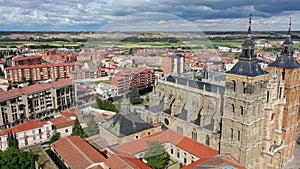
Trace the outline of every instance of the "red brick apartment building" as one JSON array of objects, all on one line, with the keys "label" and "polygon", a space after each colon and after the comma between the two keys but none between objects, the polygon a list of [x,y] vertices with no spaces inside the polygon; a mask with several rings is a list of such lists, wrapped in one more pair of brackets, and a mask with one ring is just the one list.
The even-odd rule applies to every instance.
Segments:
[{"label": "red brick apartment building", "polygon": [[30,65],[41,64],[42,62],[42,56],[27,56],[29,57],[15,56],[17,57],[13,57],[12,60],[12,64],[13,66],[20,65]]},{"label": "red brick apartment building", "polygon": [[18,65],[5,68],[5,77],[12,82],[20,82],[22,79],[22,77],[25,77],[27,81],[31,78],[34,81],[45,80],[59,78],[57,79],[67,78],[71,77],[71,73],[73,72],[75,68],[76,62],[72,62],[70,63],[47,64],[27,65]]},{"label": "red brick apartment building", "polygon": [[123,70],[115,74],[115,76],[111,78],[111,85],[113,85],[117,86],[119,95],[122,94],[129,92],[132,87],[135,86],[139,89],[149,87],[153,85],[155,81],[155,78],[154,71],[149,69],[143,68],[145,69],[136,68],[138,69],[131,69]]}]

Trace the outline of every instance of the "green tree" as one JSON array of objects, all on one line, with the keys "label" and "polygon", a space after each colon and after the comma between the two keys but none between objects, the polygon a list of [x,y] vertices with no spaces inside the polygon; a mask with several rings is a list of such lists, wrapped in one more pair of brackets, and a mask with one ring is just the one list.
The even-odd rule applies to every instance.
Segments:
[{"label": "green tree", "polygon": [[143,100],[142,98],[141,98],[136,86],[133,86],[130,93],[130,100],[131,104],[138,104],[144,101]]},{"label": "green tree", "polygon": [[3,169],[34,169],[35,165],[34,164],[34,156],[31,152],[27,152],[14,148],[10,148],[5,151],[0,151],[0,168]]},{"label": "green tree", "polygon": [[107,100],[102,101],[100,98],[96,98],[97,107],[100,109],[111,111],[116,112],[118,112],[118,109],[116,107],[111,101]]},{"label": "green tree", "polygon": [[72,134],[70,135],[75,136],[79,136],[83,138],[86,138],[87,136],[86,132],[85,132],[80,124],[79,120],[78,119],[77,117],[74,122],[74,124],[72,130]]},{"label": "green tree", "polygon": [[60,133],[59,133],[55,131],[54,130],[54,134],[50,139],[49,143],[51,144],[56,141],[60,139]]},{"label": "green tree", "polygon": [[148,149],[145,151],[144,158],[147,162],[147,165],[154,169],[160,169],[165,168],[165,167],[168,163],[169,159],[170,161],[170,156],[165,151],[162,145],[157,141],[147,141]]},{"label": "green tree", "polygon": [[22,76],[21,81],[21,83],[26,83],[27,81],[25,76]]},{"label": "green tree", "polygon": [[93,136],[99,134],[99,127],[97,123],[94,118],[96,116],[92,115],[91,115],[87,118],[89,118],[89,122],[87,123],[87,127],[85,128],[86,130],[86,134],[87,132],[88,136]]},{"label": "green tree", "polygon": [[14,134],[11,132],[9,132],[8,135],[7,140],[9,149],[10,148],[12,148],[19,149],[18,140],[15,133]]}]

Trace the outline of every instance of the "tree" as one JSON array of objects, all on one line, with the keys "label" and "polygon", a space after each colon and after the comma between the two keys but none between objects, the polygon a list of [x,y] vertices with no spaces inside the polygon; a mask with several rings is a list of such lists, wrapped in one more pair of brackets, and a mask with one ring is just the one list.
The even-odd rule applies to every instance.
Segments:
[{"label": "tree", "polygon": [[9,149],[10,148],[20,149],[19,148],[18,142],[15,132],[14,135],[11,131],[10,133],[9,131],[7,139]]},{"label": "tree", "polygon": [[0,168],[3,169],[34,169],[35,167],[34,160],[34,156],[31,152],[27,152],[14,148],[10,148],[5,151],[0,151]]},{"label": "tree", "polygon": [[25,76],[22,76],[21,81],[21,83],[26,83],[27,81]]},{"label": "tree", "polygon": [[94,119],[95,116],[93,115],[91,115],[87,118],[89,118],[89,122],[87,123],[87,127],[85,128],[88,135],[89,136],[93,136],[99,134],[99,127],[97,123]]},{"label": "tree", "polygon": [[107,100],[102,101],[100,98],[96,98],[96,102],[99,109],[107,110],[109,111],[118,112],[118,109],[116,107],[111,101]]},{"label": "tree", "polygon": [[87,135],[80,124],[79,120],[78,119],[77,117],[74,122],[74,124],[72,130],[72,134],[70,135],[75,136],[79,136],[83,138],[86,138],[87,136]]},{"label": "tree", "polygon": [[54,130],[54,134],[50,139],[49,143],[51,144],[56,141],[60,139],[60,133],[59,133],[55,131]]},{"label": "tree", "polygon": [[144,101],[143,100],[142,98],[141,98],[136,86],[133,86],[130,93],[130,100],[131,104],[138,104]]},{"label": "tree", "polygon": [[154,169],[160,169],[165,168],[165,167],[168,163],[169,159],[170,161],[170,156],[165,151],[162,145],[157,141],[147,141],[148,148],[149,149],[145,151],[144,158],[147,162],[147,165]]}]

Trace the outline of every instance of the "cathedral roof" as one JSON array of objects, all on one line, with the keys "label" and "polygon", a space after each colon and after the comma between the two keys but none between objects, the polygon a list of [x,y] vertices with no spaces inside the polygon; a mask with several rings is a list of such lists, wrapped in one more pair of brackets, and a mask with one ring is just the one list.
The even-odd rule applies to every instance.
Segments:
[{"label": "cathedral roof", "polygon": [[241,75],[245,76],[254,77],[260,75],[267,74],[267,72],[263,70],[262,69],[258,63],[258,61],[256,60],[250,60],[252,61],[244,60],[240,60],[232,67],[233,68],[225,73]]},{"label": "cathedral roof", "polygon": [[291,69],[295,68],[299,68],[300,66],[300,64],[294,59],[292,47],[293,43],[291,37],[291,20],[289,24],[288,37],[284,42],[282,46],[283,49],[282,50],[280,57],[279,57],[273,62],[268,65],[270,66],[285,68]]},{"label": "cathedral roof", "polygon": [[295,68],[299,68],[300,66],[300,64],[292,57],[294,56],[289,56],[281,55],[281,56],[277,58],[274,62],[270,63],[269,66],[279,67],[284,68],[292,69]]},{"label": "cathedral roof", "polygon": [[260,65],[259,65],[255,55],[254,53],[254,49],[255,45],[252,39],[251,38],[251,16],[250,14],[249,23],[248,36],[245,40],[242,46],[242,53],[240,54],[239,61],[233,66],[231,70],[230,70],[225,73],[240,75],[252,77],[258,76],[260,75],[267,74],[267,72],[261,69]]}]

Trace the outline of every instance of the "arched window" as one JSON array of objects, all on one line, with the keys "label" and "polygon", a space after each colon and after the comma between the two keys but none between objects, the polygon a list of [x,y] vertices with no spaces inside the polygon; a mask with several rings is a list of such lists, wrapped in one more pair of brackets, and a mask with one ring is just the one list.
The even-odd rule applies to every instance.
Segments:
[{"label": "arched window", "polygon": [[244,110],[243,106],[240,106],[240,111],[241,115],[244,115]]},{"label": "arched window", "polygon": [[246,91],[246,83],[244,82],[242,82],[243,92],[245,95]]},{"label": "arched window", "polygon": [[234,104],[231,104],[232,112],[233,113],[235,113],[235,108]]},{"label": "arched window", "polygon": [[232,84],[233,82],[233,91],[236,91],[236,83],[233,79]]},{"label": "arched window", "polygon": [[274,112],[271,116],[271,120],[273,120],[275,115]]},{"label": "arched window", "polygon": [[206,135],[206,145],[210,146],[208,145],[210,145],[210,139],[209,135]]}]

